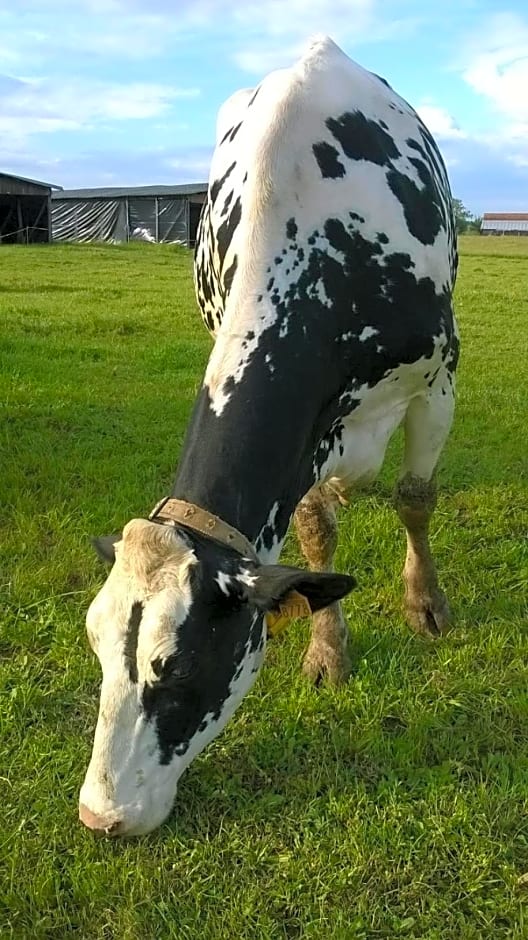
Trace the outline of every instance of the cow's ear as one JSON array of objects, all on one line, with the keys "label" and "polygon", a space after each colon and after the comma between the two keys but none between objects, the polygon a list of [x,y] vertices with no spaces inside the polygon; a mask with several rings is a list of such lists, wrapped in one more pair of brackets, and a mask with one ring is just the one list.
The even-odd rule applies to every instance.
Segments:
[{"label": "cow's ear", "polygon": [[113,564],[115,561],[115,543],[120,541],[122,537],[120,533],[115,535],[105,536],[91,539],[91,542],[100,560],[108,564]]},{"label": "cow's ear", "polygon": [[290,596],[299,595],[306,600],[309,606],[309,612],[313,613],[341,599],[355,587],[356,581],[352,576],[343,574],[310,572],[301,569],[284,566],[264,565],[255,570],[254,575],[246,581],[247,586],[246,590],[248,600],[265,612],[278,612]]}]

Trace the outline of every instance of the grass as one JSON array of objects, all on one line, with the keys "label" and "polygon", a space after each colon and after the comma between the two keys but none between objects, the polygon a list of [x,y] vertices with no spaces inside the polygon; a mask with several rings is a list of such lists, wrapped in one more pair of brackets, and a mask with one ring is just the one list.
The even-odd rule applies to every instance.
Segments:
[{"label": "grass", "polygon": [[[225,732],[183,775],[173,816],[156,834],[128,843],[93,839],[76,821],[78,791],[89,757],[98,704],[99,669],[84,636],[84,612],[104,576],[88,544],[88,535],[108,532],[149,509],[167,489],[211,343],[195,312],[189,254],[167,246],[0,248],[0,398],[2,409],[0,456],[1,726],[0,937],[99,940],[242,940],[399,938],[526,938],[528,923],[522,877],[528,870],[528,644],[526,626],[528,501],[526,435],[528,396],[528,239],[463,238],[457,305],[463,342],[457,419],[440,471],[441,497],[434,525],[434,551],[457,616],[456,630],[435,645],[411,636],[400,613],[403,536],[387,500],[402,443],[395,440],[379,483],[341,516],[338,566],[355,572],[360,586],[345,603],[353,636],[355,674],[346,689],[313,691],[298,670],[308,631],[300,622],[272,646],[258,682]],[[287,547],[289,560],[299,559],[293,540]]]}]

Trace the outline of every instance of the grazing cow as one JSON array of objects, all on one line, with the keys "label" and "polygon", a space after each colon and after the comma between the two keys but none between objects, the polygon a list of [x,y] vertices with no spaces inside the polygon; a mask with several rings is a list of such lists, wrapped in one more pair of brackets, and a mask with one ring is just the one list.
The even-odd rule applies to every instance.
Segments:
[{"label": "grazing cow", "polygon": [[[407,531],[406,608],[412,627],[436,635],[448,624],[448,606],[438,583],[428,541],[428,525],[435,503],[434,470],[452,421],[458,342],[452,304],[457,258],[450,189],[441,156],[420,117],[383,80],[354,64],[329,38],[316,39],[295,67],[270,74],[255,90],[237,93],[220,111],[207,201],[202,214],[195,260],[195,282],[203,317],[216,339],[184,442],[172,496],[162,501],[148,518],[129,521],[121,536],[99,541],[99,550],[114,566],[87,614],[88,635],[103,669],[100,709],[91,761],[81,793],[80,817],[92,829],[115,834],[139,834],[155,828],[169,813],[183,768],[220,732],[254,681],[263,659],[270,613],[313,612],[312,634],[304,665],[310,679],[337,682],[348,676],[347,628],[338,602],[353,586],[352,578],[331,573],[336,537],[334,505],[353,486],[375,478],[391,434],[403,422],[405,434],[403,469],[395,491],[395,508]],[[311,572],[276,565],[292,515]]]}]

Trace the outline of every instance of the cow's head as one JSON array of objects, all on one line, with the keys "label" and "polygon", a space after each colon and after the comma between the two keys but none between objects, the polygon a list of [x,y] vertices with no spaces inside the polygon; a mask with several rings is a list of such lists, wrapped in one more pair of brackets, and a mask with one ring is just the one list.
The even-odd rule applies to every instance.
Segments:
[{"label": "cow's head", "polygon": [[276,609],[293,589],[306,597],[313,612],[341,598],[355,585],[351,576],[313,573],[282,566],[262,565],[227,546],[178,525],[135,519],[128,523],[117,540],[98,540],[99,551],[114,564],[105,584],[92,603],[87,614],[87,636],[100,661],[103,674],[99,713],[92,756],[80,796],[80,818],[91,829],[118,835],[138,835],[155,829],[170,812],[181,773],[197,754],[220,732],[253,683],[263,659],[266,638],[265,613]]}]

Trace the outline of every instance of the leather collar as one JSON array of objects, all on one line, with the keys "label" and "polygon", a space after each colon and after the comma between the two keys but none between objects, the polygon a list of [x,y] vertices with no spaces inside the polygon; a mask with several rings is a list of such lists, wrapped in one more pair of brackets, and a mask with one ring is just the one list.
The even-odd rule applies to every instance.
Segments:
[{"label": "leather collar", "polygon": [[253,546],[247,538],[240,532],[215,515],[191,503],[171,497],[165,497],[155,507],[149,516],[150,520],[156,522],[178,522],[193,530],[210,537],[218,542],[234,549],[242,555],[249,558],[253,561],[259,561]]}]

